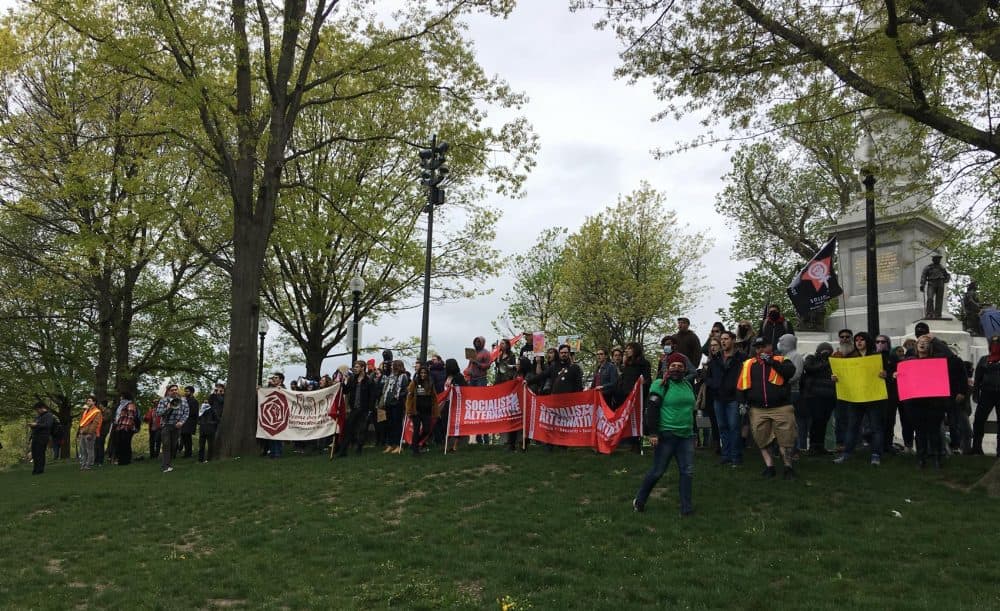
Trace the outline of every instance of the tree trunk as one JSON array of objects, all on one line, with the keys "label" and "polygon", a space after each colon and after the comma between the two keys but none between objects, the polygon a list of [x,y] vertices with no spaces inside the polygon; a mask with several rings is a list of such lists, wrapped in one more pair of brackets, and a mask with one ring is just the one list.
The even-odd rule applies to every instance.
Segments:
[{"label": "tree trunk", "polygon": [[108,396],[108,384],[111,372],[113,332],[112,317],[112,305],[107,292],[107,283],[99,283],[97,287],[99,295],[98,300],[98,345],[93,392],[98,401],[107,400]]},{"label": "tree trunk", "polygon": [[257,417],[256,380],[258,349],[258,335],[257,328],[260,311],[260,292],[267,235],[248,221],[237,219],[234,229],[234,261],[232,271],[232,288],[228,375],[227,382],[226,405],[218,431],[218,456],[223,457],[252,456],[256,451],[256,431]]},{"label": "tree trunk", "polygon": [[306,378],[317,381],[322,374],[322,365],[329,351],[322,348],[322,338],[318,338],[318,342],[310,340],[307,345],[303,347],[303,352],[305,357],[306,373]]}]

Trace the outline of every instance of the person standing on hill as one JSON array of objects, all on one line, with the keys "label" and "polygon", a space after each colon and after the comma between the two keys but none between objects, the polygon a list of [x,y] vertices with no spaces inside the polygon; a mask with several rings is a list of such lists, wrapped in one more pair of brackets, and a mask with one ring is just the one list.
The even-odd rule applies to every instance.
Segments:
[{"label": "person standing on hill", "polygon": [[80,470],[91,470],[93,466],[95,457],[95,444],[97,435],[101,427],[103,419],[102,413],[96,402],[96,396],[88,395],[85,401],[85,407],[80,419],[79,426],[77,430],[78,450],[80,457]]},{"label": "person standing on hill", "polygon": [[[972,393],[977,405],[974,417],[973,432],[972,454],[983,454],[982,444],[985,436],[985,425],[991,413],[995,410],[1000,421],[1000,336],[995,335],[990,338],[989,353],[980,358],[975,368],[973,388]],[[997,438],[997,452],[1000,457],[1000,427],[998,427]]]},{"label": "person standing on hill", "polygon": [[156,411],[161,420],[162,425],[161,469],[165,474],[173,471],[172,458],[177,447],[181,429],[189,416],[188,405],[180,395],[178,385],[170,384],[167,388],[167,392],[164,398],[157,404]]},{"label": "person standing on hill", "polygon": [[33,468],[32,475],[44,473],[47,449],[56,421],[55,417],[49,410],[47,405],[39,400],[34,406],[36,413],[35,420],[27,425],[31,428],[31,452]]},{"label": "person standing on hill", "polygon": [[115,455],[117,459],[117,464],[122,466],[130,464],[132,459],[132,440],[134,433],[138,430],[140,421],[136,404],[129,393],[123,393],[121,401],[115,413],[114,423],[112,429],[112,439],[115,449]]},{"label": "person standing on hill", "polygon": [[775,303],[768,306],[767,312],[758,332],[758,336],[765,338],[772,347],[777,346],[778,341],[782,335],[789,334],[794,334],[793,327],[780,312],[780,308]]},{"label": "person standing on hill", "polygon": [[678,331],[673,335],[674,341],[675,349],[687,357],[691,365],[691,367],[697,369],[701,361],[702,355],[702,345],[700,340],[694,332],[690,330],[690,320],[686,317],[679,317],[677,320]]},{"label": "person standing on hill", "polygon": [[771,342],[765,337],[758,337],[754,342],[756,356],[744,361],[736,389],[742,392],[743,403],[750,406],[750,424],[753,438],[761,453],[765,466],[762,475],[766,478],[773,478],[776,474],[769,446],[776,440],[784,463],[784,479],[791,480],[796,478],[792,463],[792,451],[796,438],[796,428],[793,408],[790,402],[790,394],[787,382],[795,373],[795,365],[780,356],[773,354]]}]

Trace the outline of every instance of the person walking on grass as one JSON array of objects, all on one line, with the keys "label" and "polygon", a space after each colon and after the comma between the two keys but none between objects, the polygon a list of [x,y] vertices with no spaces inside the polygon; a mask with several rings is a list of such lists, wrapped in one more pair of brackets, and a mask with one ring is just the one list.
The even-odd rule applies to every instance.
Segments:
[{"label": "person walking on grass", "polygon": [[161,469],[165,474],[173,471],[172,459],[177,448],[181,430],[189,415],[188,404],[179,394],[178,384],[170,384],[167,388],[166,396],[158,402],[156,409],[157,414],[160,418],[162,427],[161,432]]},{"label": "person walking on grass", "polygon": [[762,475],[766,478],[774,478],[776,473],[769,447],[776,439],[784,465],[784,479],[793,481],[796,477],[792,464],[792,450],[796,440],[796,423],[787,382],[795,373],[795,365],[780,356],[773,354],[771,341],[765,337],[759,337],[752,342],[757,355],[743,362],[737,386],[742,395],[744,403],[750,406],[750,424],[752,436],[761,453],[765,466]]},{"label": "person walking on grass", "polygon": [[95,444],[98,433],[102,425],[103,417],[101,410],[98,406],[94,395],[87,395],[84,408],[77,431],[78,451],[80,459],[80,470],[92,470],[95,457]]},{"label": "person walking on grass", "polygon": [[694,430],[693,417],[695,405],[695,397],[692,384],[685,379],[686,365],[682,354],[676,353],[669,356],[665,376],[653,382],[650,389],[650,401],[645,423],[648,432],[653,434],[650,441],[654,448],[653,466],[647,473],[633,501],[633,509],[637,512],[643,512],[652,489],[664,474],[672,459],[676,459],[679,473],[679,499],[681,517],[695,513],[692,502],[693,487]]}]

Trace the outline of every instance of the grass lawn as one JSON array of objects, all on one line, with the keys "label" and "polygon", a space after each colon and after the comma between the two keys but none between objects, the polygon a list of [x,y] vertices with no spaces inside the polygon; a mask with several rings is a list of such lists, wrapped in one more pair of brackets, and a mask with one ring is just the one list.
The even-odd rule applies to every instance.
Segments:
[{"label": "grass lawn", "polygon": [[911,457],[887,458],[879,469],[858,458],[853,464],[834,465],[827,459],[803,458],[796,482],[760,479],[758,457],[748,453],[748,465],[739,471],[715,465],[715,455],[698,449],[695,461],[695,516],[680,519],[676,498],[676,468],[673,464],[641,515],[632,512],[631,500],[652,458],[621,453],[606,458],[583,451],[507,453],[497,446],[464,448],[454,455],[386,456],[375,451],[330,462],[325,457],[288,455],[277,462],[255,457],[204,464],[180,458],[173,473],[162,474],[153,460],[81,473],[69,463],[50,465],[43,476],[32,477],[26,464],[0,471],[2,548],[0,559],[0,608],[204,609],[209,608],[499,608],[503,599],[514,608],[901,609],[1000,609],[1000,554],[997,549],[998,502],[980,493],[959,490],[990,468],[992,457],[955,457],[940,471],[917,471]]}]

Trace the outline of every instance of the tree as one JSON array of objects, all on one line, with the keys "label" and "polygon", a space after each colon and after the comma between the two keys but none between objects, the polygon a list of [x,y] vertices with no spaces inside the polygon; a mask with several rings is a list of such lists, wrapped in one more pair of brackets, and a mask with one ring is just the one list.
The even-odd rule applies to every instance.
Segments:
[{"label": "tree", "polygon": [[567,228],[551,227],[543,230],[529,250],[514,255],[509,266],[509,270],[514,279],[514,286],[502,299],[507,305],[506,315],[510,323],[506,332],[560,331],[562,327],[556,313],[557,308],[556,297],[566,243]]},{"label": "tree", "polygon": [[[46,287],[45,300],[30,306],[18,298],[10,305],[15,312],[54,304],[57,287],[66,303],[58,309],[64,315],[70,314],[69,303],[76,306],[75,323],[89,328],[98,338],[84,381],[100,400],[125,392],[136,393],[139,377],[147,373],[173,371],[162,356],[179,334],[201,332],[220,317],[216,301],[209,298],[195,300],[193,293],[209,261],[173,235],[176,218],[169,202],[184,195],[185,155],[150,124],[163,110],[149,84],[105,68],[93,49],[64,25],[32,10],[7,16],[4,23],[7,59],[0,73],[5,85],[0,106],[0,216],[8,229],[0,237],[0,254]],[[189,354],[180,371],[200,372],[200,364]],[[135,324],[152,316],[157,320],[137,331]]]},{"label": "tree", "polygon": [[[380,316],[420,304],[412,299],[419,291],[424,271],[425,231],[421,226],[427,191],[415,178],[416,154],[410,142],[418,142],[444,122],[439,138],[449,142],[447,200],[437,213],[432,280],[433,302],[472,295],[473,285],[495,272],[499,258],[491,246],[498,213],[483,204],[487,183],[494,190],[517,194],[537,144],[522,120],[512,121],[495,130],[484,126],[483,102],[512,109],[522,102],[521,96],[510,93],[503,81],[486,78],[454,22],[437,34],[453,40],[453,44],[432,54],[419,39],[397,49],[398,58],[375,75],[363,79],[408,79],[415,83],[436,83],[435,73],[448,79],[435,86],[383,91],[343,104],[336,115],[314,107],[303,112],[291,143],[292,159],[286,166],[285,188],[278,197],[279,217],[271,243],[264,293],[268,313],[295,341],[305,356],[307,376],[318,377],[323,360],[346,335],[352,316],[352,298],[347,283],[356,273],[367,281],[359,302],[359,317],[373,325]],[[349,53],[351,47],[343,45],[339,53]]]},{"label": "tree", "polygon": [[619,198],[614,206],[596,216],[588,217],[578,231],[568,237],[559,270],[559,282],[556,288],[556,310],[558,318],[567,332],[582,335],[587,350],[596,345],[622,345],[630,341],[644,343],[650,334],[657,339],[671,328],[675,316],[691,305],[701,289],[697,280],[701,255],[711,244],[702,234],[688,232],[678,224],[675,213],[665,207],[666,197],[644,182],[636,191]]}]

